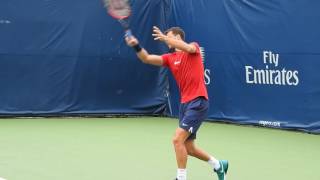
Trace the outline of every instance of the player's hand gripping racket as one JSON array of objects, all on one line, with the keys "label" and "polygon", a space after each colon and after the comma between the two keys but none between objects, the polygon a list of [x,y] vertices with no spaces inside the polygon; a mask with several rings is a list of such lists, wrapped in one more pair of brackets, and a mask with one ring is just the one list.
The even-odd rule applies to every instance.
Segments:
[{"label": "player's hand gripping racket", "polygon": [[131,14],[131,8],[129,2],[129,0],[103,0],[104,5],[107,10],[108,14],[119,21],[121,25],[125,30],[125,36],[127,37],[131,37],[132,35],[132,33],[129,27],[128,19]]}]

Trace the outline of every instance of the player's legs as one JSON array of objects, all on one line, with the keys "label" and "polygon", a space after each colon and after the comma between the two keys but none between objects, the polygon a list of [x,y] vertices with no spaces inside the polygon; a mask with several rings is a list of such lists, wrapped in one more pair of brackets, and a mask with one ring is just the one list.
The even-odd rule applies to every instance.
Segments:
[{"label": "player's legs", "polygon": [[186,180],[187,174],[186,170],[187,160],[188,156],[186,148],[184,143],[189,136],[190,134],[189,132],[181,128],[177,128],[173,139],[173,143],[175,151],[176,156],[177,166],[178,166],[176,179],[179,180]]},{"label": "player's legs", "polygon": [[216,172],[218,176],[219,180],[225,180],[225,176],[227,172],[228,168],[228,162],[224,160],[219,161],[201,149],[196,147],[194,143],[194,140],[196,137],[197,132],[201,125],[203,120],[205,119],[208,108],[208,102],[204,97],[200,97],[195,99],[188,103],[184,104],[180,107],[179,127],[176,131],[175,138],[174,136],[173,143],[175,148],[177,164],[178,164],[177,180],[186,180],[186,167],[188,154],[195,157],[208,162]]},{"label": "player's legs", "polygon": [[181,128],[177,128],[173,139],[173,143],[175,151],[177,164],[179,169],[185,169],[186,167],[187,161],[187,157],[188,155],[187,150],[185,146],[185,142],[188,137],[189,137],[190,133],[187,131]]},{"label": "player's legs", "polygon": [[210,160],[211,157],[210,156],[208,153],[197,147],[196,146],[194,142],[194,139],[189,139],[185,141],[185,146],[187,150],[188,155],[195,157],[201,160],[206,161],[206,162]]},{"label": "player's legs", "polygon": [[188,155],[192,156],[204,161],[208,162],[212,169],[217,173],[219,180],[225,180],[228,169],[229,164],[228,161],[224,160],[220,160],[220,161],[215,158],[196,146],[195,144],[195,140],[193,139],[188,138],[185,142],[185,145]]},{"label": "player's legs", "polygon": [[[207,109],[208,108],[203,106],[206,104],[202,102],[203,98],[197,98],[187,103],[181,104],[179,113],[179,128],[177,128],[173,142],[175,149],[177,163],[178,167],[177,174],[177,180],[186,180],[187,175],[186,174],[186,170],[188,154],[185,144],[186,139],[194,139],[196,135],[196,133],[201,124],[201,123],[204,118],[204,113]],[[200,115],[201,117],[198,116]]]}]

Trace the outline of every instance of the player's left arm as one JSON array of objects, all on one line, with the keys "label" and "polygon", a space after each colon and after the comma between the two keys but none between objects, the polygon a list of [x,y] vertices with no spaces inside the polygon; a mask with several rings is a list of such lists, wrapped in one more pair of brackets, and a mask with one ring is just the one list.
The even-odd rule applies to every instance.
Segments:
[{"label": "player's left arm", "polygon": [[169,37],[166,35],[162,33],[160,29],[154,26],[153,29],[153,34],[154,40],[158,40],[164,42],[174,48],[176,48],[185,52],[190,53],[195,53],[197,52],[197,48],[195,44],[191,43],[186,43],[185,41]]}]

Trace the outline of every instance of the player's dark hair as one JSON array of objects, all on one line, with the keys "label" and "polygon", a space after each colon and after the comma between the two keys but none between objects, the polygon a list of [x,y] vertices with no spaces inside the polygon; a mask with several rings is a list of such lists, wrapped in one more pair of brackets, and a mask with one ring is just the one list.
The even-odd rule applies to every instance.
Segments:
[{"label": "player's dark hair", "polygon": [[167,33],[171,32],[175,35],[180,35],[181,39],[184,40],[185,40],[185,32],[179,27],[172,27],[165,31],[165,34],[169,34]]}]

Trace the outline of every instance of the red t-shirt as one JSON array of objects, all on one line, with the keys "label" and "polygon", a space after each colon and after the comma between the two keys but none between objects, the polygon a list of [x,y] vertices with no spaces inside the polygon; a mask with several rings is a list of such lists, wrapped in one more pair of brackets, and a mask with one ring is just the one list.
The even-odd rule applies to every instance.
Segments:
[{"label": "red t-shirt", "polygon": [[181,103],[185,103],[190,101],[200,96],[202,96],[208,99],[208,96],[204,78],[204,67],[199,46],[197,43],[193,43],[196,47],[196,53],[189,53],[181,51],[162,55],[163,62],[163,66],[168,67],[172,73],[174,77],[177,82],[180,92],[181,98]]}]

